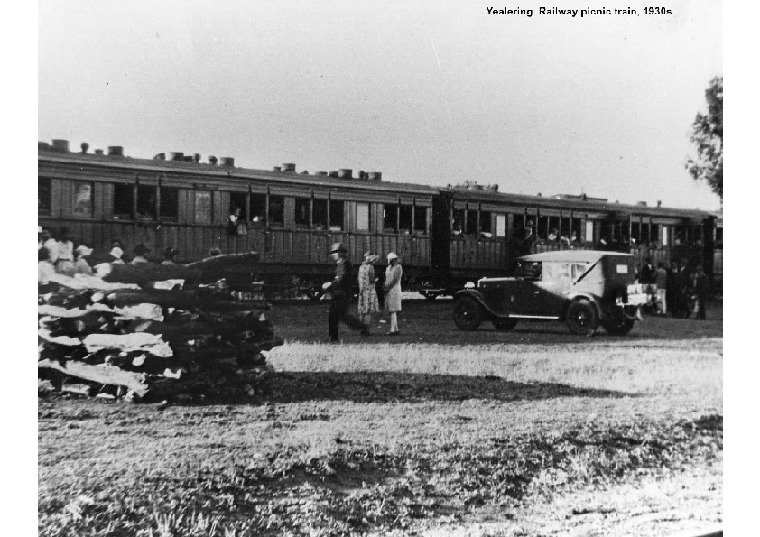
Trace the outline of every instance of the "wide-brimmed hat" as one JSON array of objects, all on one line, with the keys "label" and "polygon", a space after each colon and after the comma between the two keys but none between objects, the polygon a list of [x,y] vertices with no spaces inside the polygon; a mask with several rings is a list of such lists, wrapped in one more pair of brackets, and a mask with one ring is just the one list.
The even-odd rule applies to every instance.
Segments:
[{"label": "wide-brimmed hat", "polygon": [[364,257],[367,262],[371,264],[373,264],[377,262],[379,258],[379,255],[375,254],[374,255],[371,251],[367,251],[366,253],[365,251]]},{"label": "wide-brimmed hat", "polygon": [[392,252],[387,255],[387,261],[389,262],[393,260],[394,259],[398,259],[398,256],[394,253]]},{"label": "wide-brimmed hat", "polygon": [[77,247],[76,252],[79,256],[87,256],[92,254],[93,250],[93,249],[89,248],[85,245],[82,244]]},{"label": "wide-brimmed hat", "polygon": [[143,244],[139,244],[134,247],[134,254],[140,256],[147,254],[150,250]]},{"label": "wide-brimmed hat", "polygon": [[121,259],[124,253],[124,252],[120,247],[116,246],[117,247],[113,247],[109,254],[110,255],[118,259]]},{"label": "wide-brimmed hat", "polygon": [[333,243],[330,249],[330,254],[337,253],[343,253],[343,254],[347,253],[347,250],[343,243]]}]

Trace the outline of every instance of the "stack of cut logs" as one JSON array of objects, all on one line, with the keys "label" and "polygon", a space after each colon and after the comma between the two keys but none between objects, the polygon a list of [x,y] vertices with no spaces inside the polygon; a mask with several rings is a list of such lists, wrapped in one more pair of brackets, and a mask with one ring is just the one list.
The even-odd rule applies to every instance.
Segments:
[{"label": "stack of cut logs", "polygon": [[191,265],[114,265],[106,268],[107,275],[102,278],[91,276],[68,277],[59,275],[39,287],[39,376],[50,380],[62,390],[109,398],[150,401],[217,396],[250,396],[266,392],[272,371],[261,352],[282,344],[282,340],[274,337],[272,322],[266,319],[265,312],[271,306],[255,290],[246,294],[247,300],[236,300],[223,281],[203,284],[217,272],[204,270],[204,262],[213,266],[226,262],[233,265],[243,256],[219,256]]}]

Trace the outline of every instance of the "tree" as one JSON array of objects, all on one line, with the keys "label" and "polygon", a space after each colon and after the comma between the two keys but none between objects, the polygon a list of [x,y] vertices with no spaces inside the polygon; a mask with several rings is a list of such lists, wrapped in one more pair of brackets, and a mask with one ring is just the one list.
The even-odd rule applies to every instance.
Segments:
[{"label": "tree", "polygon": [[711,80],[705,93],[708,106],[707,114],[698,113],[692,125],[690,139],[697,147],[697,156],[695,160],[690,158],[686,163],[686,168],[696,181],[706,181],[714,192],[723,200],[723,77],[716,77]]}]

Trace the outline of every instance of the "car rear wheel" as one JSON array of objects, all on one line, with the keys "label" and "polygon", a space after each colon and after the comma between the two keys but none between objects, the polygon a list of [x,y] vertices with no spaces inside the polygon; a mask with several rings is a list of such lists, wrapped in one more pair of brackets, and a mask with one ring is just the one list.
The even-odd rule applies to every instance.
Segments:
[{"label": "car rear wheel", "polygon": [[595,307],[588,300],[579,300],[571,303],[566,314],[566,322],[571,331],[575,334],[589,336],[593,335],[598,327],[598,315]]},{"label": "car rear wheel", "polygon": [[477,329],[482,322],[483,314],[481,306],[475,299],[468,297],[463,297],[456,300],[454,305],[453,316],[455,323],[460,330],[467,331],[472,331]]},{"label": "car rear wheel", "polygon": [[496,330],[501,331],[505,331],[512,330],[517,324],[518,320],[516,319],[493,318],[492,322]]},{"label": "car rear wheel", "polygon": [[628,318],[622,310],[615,313],[615,317],[607,320],[602,323],[605,330],[608,334],[616,336],[622,336],[628,334],[634,326],[635,322],[635,318]]}]

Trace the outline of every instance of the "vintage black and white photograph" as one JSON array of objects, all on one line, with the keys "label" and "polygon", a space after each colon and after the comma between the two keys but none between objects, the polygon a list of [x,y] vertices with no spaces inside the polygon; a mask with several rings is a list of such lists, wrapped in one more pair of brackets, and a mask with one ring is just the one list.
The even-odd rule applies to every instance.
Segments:
[{"label": "vintage black and white photograph", "polygon": [[565,0],[492,4],[470,0],[353,2],[39,0],[37,5],[38,343],[37,499],[38,535],[51,537],[429,536],[722,536],[724,527],[723,406],[723,1],[681,0],[659,4]]}]

